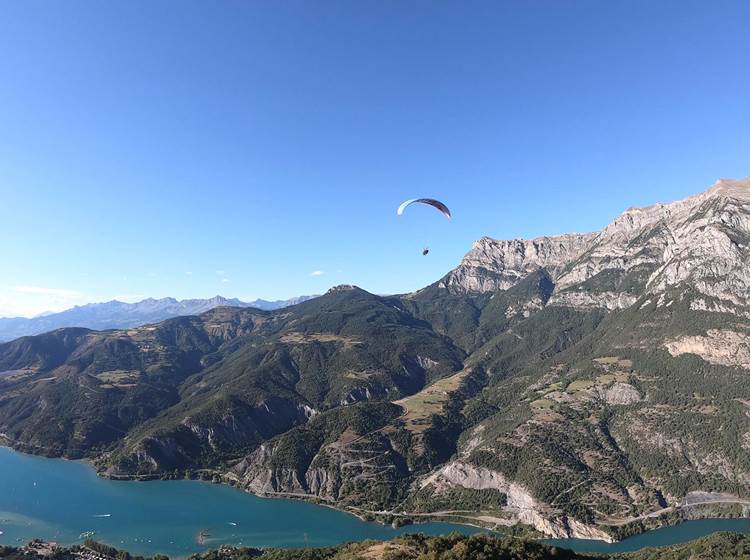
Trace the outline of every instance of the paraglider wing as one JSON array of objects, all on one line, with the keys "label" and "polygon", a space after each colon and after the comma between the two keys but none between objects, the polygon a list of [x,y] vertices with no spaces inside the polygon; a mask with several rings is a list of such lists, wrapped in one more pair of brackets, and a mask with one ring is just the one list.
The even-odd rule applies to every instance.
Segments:
[{"label": "paraglider wing", "polygon": [[437,200],[428,198],[421,198],[417,199],[410,199],[404,202],[398,207],[397,212],[398,215],[402,215],[405,209],[410,205],[414,203],[419,203],[429,205],[434,207],[450,220],[451,216],[451,213],[447,206],[441,202]]}]

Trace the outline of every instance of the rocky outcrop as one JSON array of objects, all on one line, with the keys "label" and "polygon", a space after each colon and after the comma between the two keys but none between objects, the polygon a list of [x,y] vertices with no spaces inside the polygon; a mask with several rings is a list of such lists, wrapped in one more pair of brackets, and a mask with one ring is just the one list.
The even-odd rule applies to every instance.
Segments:
[{"label": "rocky outcrop", "polygon": [[625,429],[637,444],[644,449],[659,449],[669,456],[671,460],[682,463],[685,469],[692,469],[696,472],[705,475],[718,475],[731,482],[746,485],[750,483],[750,474],[743,465],[732,460],[731,456],[707,449],[700,445],[698,440],[692,436],[685,438],[671,437],[663,433],[661,428],[639,418],[632,418]]},{"label": "rocky outcrop", "polygon": [[272,445],[263,444],[258,449],[242,460],[226,474],[227,478],[240,483],[246,490],[259,495],[269,495],[281,493],[305,495],[309,494],[304,478],[300,478],[298,469],[294,467],[269,466],[273,459],[274,449]]},{"label": "rocky outcrop", "polygon": [[477,292],[488,292],[509,289],[532,272],[541,268],[547,269],[553,277],[563,269],[567,263],[578,257],[593,239],[596,234],[566,234],[552,237],[542,237],[531,240],[516,239],[505,241],[484,237],[477,241],[464,258],[460,266],[448,274],[439,282],[439,286],[456,293]]},{"label": "rocky outcrop", "polygon": [[637,301],[637,297],[633,294],[613,292],[611,291],[601,292],[579,291],[581,292],[569,291],[553,295],[549,302],[550,305],[554,305],[581,308],[603,308],[609,310],[621,309],[629,307]]},{"label": "rocky outcrop", "polygon": [[563,515],[552,507],[535,499],[524,486],[505,477],[502,473],[460,461],[453,461],[441,467],[421,481],[420,488],[431,486],[436,492],[442,492],[451,487],[456,486],[477,490],[493,489],[507,495],[507,506],[503,509],[518,522],[530,525],[546,535],[555,538],[582,538],[603,540],[612,543],[612,537],[600,529],[595,528]]},{"label": "rocky outcrop", "polygon": [[641,401],[641,396],[637,389],[631,385],[626,383],[617,382],[608,387],[595,387],[596,395],[608,404],[619,405],[629,405]]},{"label": "rocky outcrop", "polygon": [[750,179],[738,180],[720,180],[705,192],[676,202],[627,210],[600,232],[585,234],[570,234],[526,240],[501,241],[485,237],[476,242],[459,266],[441,280],[439,286],[456,293],[480,293],[508,289],[533,271],[542,268],[546,269],[555,284],[555,292],[549,304],[576,307],[598,307],[611,310],[629,307],[643,294],[659,294],[676,285],[686,283],[702,294],[728,304],[745,306],[750,304],[750,272],[745,265],[750,255]]},{"label": "rocky outcrop", "polygon": [[685,336],[666,341],[665,346],[673,356],[689,353],[697,355],[709,362],[714,364],[739,367],[750,369],[750,335],[725,329],[709,329],[705,336]]},{"label": "rocky outcrop", "polygon": [[385,504],[378,502],[370,503],[369,491],[380,486],[392,489],[410,475],[404,464],[403,458],[393,449],[388,438],[378,431],[364,436],[355,436],[349,432],[341,434],[338,440],[315,447],[313,442],[294,448],[297,438],[280,437],[265,443],[235,464],[224,476],[238,486],[258,495],[275,496],[293,495],[337,503],[342,507],[355,502],[357,506],[370,505],[379,509]]}]

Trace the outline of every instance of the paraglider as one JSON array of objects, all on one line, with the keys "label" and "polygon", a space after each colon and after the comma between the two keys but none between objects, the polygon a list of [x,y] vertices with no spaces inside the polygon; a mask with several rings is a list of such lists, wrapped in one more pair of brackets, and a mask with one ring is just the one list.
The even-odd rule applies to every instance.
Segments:
[{"label": "paraglider", "polygon": [[420,198],[416,199],[411,199],[407,200],[400,205],[397,210],[397,214],[400,216],[408,206],[414,203],[419,203],[429,205],[435,208],[443,214],[446,218],[451,219],[451,213],[447,206],[443,203],[435,199],[427,198]]},{"label": "paraglider", "polygon": [[[407,200],[400,205],[397,210],[397,215],[401,216],[406,208],[411,204],[418,203],[428,205],[433,207],[443,214],[446,218],[451,219],[451,213],[448,207],[443,203],[435,199],[427,198],[420,198],[416,199],[411,199]],[[424,247],[422,251],[422,256],[427,256],[430,251],[429,247]]]}]

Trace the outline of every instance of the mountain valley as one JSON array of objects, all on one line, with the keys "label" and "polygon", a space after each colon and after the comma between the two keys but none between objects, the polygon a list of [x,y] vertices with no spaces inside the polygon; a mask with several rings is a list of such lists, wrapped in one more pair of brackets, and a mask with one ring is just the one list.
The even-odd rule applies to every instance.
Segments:
[{"label": "mountain valley", "polygon": [[506,241],[480,238],[454,270],[422,291],[396,296],[377,296],[355,286],[337,286],[320,297],[278,309],[222,306],[156,323],[103,331],[66,327],[0,344],[0,441],[23,452],[92,460],[101,474],[112,478],[207,478],[262,495],[310,499],[388,523],[442,519],[518,532],[612,540],[688,517],[750,515],[750,272],[750,180],[721,180],[705,192],[677,202],[628,210],[599,232]]}]

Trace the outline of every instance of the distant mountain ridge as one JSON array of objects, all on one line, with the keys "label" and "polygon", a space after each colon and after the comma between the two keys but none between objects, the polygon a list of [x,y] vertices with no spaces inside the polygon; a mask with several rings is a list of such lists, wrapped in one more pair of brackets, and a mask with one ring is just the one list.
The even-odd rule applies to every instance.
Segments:
[{"label": "distant mountain ridge", "polygon": [[275,310],[309,300],[317,296],[300,296],[286,300],[277,300],[271,301],[259,299],[247,303],[236,298],[226,298],[218,295],[211,298],[178,300],[170,297],[156,299],[149,298],[133,303],[127,303],[116,300],[100,303],[93,303],[75,307],[58,313],[46,313],[30,318],[0,318],[0,342],[7,341],[23,336],[34,335],[65,327],[81,327],[98,330],[130,328],[179,316],[199,314],[219,306],[250,307],[265,310]]}]

